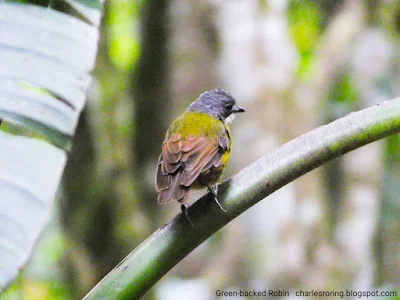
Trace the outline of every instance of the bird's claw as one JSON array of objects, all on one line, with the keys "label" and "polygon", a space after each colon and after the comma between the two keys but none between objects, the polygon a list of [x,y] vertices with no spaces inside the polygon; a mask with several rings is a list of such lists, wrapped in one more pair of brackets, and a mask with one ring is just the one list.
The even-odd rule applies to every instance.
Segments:
[{"label": "bird's claw", "polygon": [[194,225],[191,220],[188,213],[187,209],[188,205],[187,203],[183,203],[181,206],[181,210],[184,214],[191,225],[194,226]]},{"label": "bird's claw", "polygon": [[215,201],[219,207],[222,211],[227,212],[222,206],[218,199],[218,185],[214,184],[216,185],[208,186],[208,188],[210,192],[213,196]]}]

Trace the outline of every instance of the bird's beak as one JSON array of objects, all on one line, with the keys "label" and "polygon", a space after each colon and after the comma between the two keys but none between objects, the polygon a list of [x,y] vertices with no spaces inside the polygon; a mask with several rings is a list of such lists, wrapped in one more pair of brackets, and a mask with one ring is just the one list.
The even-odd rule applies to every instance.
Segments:
[{"label": "bird's beak", "polygon": [[236,105],[234,105],[232,109],[232,113],[238,113],[245,112],[245,108],[244,110],[243,108]]}]

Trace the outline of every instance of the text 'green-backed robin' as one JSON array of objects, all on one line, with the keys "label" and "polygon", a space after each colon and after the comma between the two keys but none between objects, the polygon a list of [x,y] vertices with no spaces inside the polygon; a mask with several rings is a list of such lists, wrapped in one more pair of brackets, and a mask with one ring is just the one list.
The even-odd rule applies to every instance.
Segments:
[{"label": "text 'green-backed robin'", "polygon": [[233,119],[235,113],[244,112],[244,109],[236,105],[235,99],[228,92],[218,89],[202,93],[198,99],[191,104],[186,111],[175,120],[169,128],[162,146],[162,152],[158,161],[155,182],[156,191],[159,193],[158,198],[158,203],[164,203],[175,200],[181,203],[181,208],[190,222],[187,212],[187,203],[191,187],[197,189],[207,187],[214,196],[216,202],[221,209],[225,211],[218,201],[216,184],[224,169],[230,157],[232,143],[230,130],[228,126]]}]

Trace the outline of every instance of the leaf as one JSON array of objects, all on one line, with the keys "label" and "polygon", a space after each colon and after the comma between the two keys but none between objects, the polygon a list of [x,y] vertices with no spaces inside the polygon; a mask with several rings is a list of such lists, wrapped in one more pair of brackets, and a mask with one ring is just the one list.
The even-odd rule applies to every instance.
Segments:
[{"label": "leaf", "polygon": [[48,8],[44,8],[32,5],[13,4],[0,2],[0,65],[9,67],[0,69],[0,81],[6,83],[7,79],[16,80],[23,80],[46,89],[58,97],[64,100],[78,111],[83,108],[85,97],[84,92],[88,87],[92,79],[88,73],[94,67],[98,38],[98,29],[94,26],[88,24],[75,18]]},{"label": "leaf", "polygon": [[14,136],[0,131],[0,220],[0,289],[6,287],[17,275],[20,269],[27,261],[31,253],[31,249],[47,220],[54,196],[61,178],[66,159],[65,152],[45,142],[25,137]]},{"label": "leaf", "polygon": [[[98,32],[97,28],[72,17],[56,11],[30,5],[19,5],[0,2],[0,65],[8,67],[0,69],[0,118],[18,122],[37,130],[57,146],[68,149],[71,137],[75,129],[78,117],[84,105],[86,91],[91,81],[91,77],[88,73],[94,66],[98,37]],[[41,89],[29,89],[21,83],[26,82]],[[49,93],[45,95],[38,90],[45,88]]]},{"label": "leaf", "polygon": [[[0,120],[7,120],[37,131],[46,141],[8,134],[0,131],[0,293],[12,282],[29,259],[38,237],[46,222],[61,178],[66,159],[65,149],[69,149],[79,116],[85,104],[86,93],[92,79],[89,73],[94,67],[99,35],[98,27],[52,9],[27,4],[0,2]],[[89,5],[83,9],[77,9],[97,26],[100,20],[101,0],[91,0]],[[78,1],[68,0],[69,3]]]},{"label": "leaf", "polygon": [[53,144],[61,148],[66,149],[70,149],[71,139],[76,127],[79,115],[69,106],[61,102],[53,96],[42,93],[42,94],[19,87],[15,82],[11,81],[6,84],[0,83],[0,116],[7,119],[23,124],[31,128],[34,128],[43,133],[52,140]]}]

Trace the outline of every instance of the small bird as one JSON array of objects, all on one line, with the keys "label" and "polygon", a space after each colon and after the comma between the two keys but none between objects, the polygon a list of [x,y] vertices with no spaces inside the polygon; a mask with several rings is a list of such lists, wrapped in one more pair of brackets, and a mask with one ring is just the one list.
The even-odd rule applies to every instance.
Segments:
[{"label": "small bird", "polygon": [[228,126],[234,118],[236,113],[244,112],[244,109],[236,105],[235,99],[226,91],[219,89],[203,92],[190,106],[187,110],[172,123],[167,132],[161,148],[162,152],[158,160],[155,181],[155,188],[158,193],[158,203],[164,204],[174,199],[181,204],[181,210],[193,226],[187,211],[189,193],[191,188],[197,189],[206,187],[213,195],[216,202],[221,209],[225,211],[218,200],[218,190],[216,184],[224,169],[229,159],[232,145],[230,130]]}]

